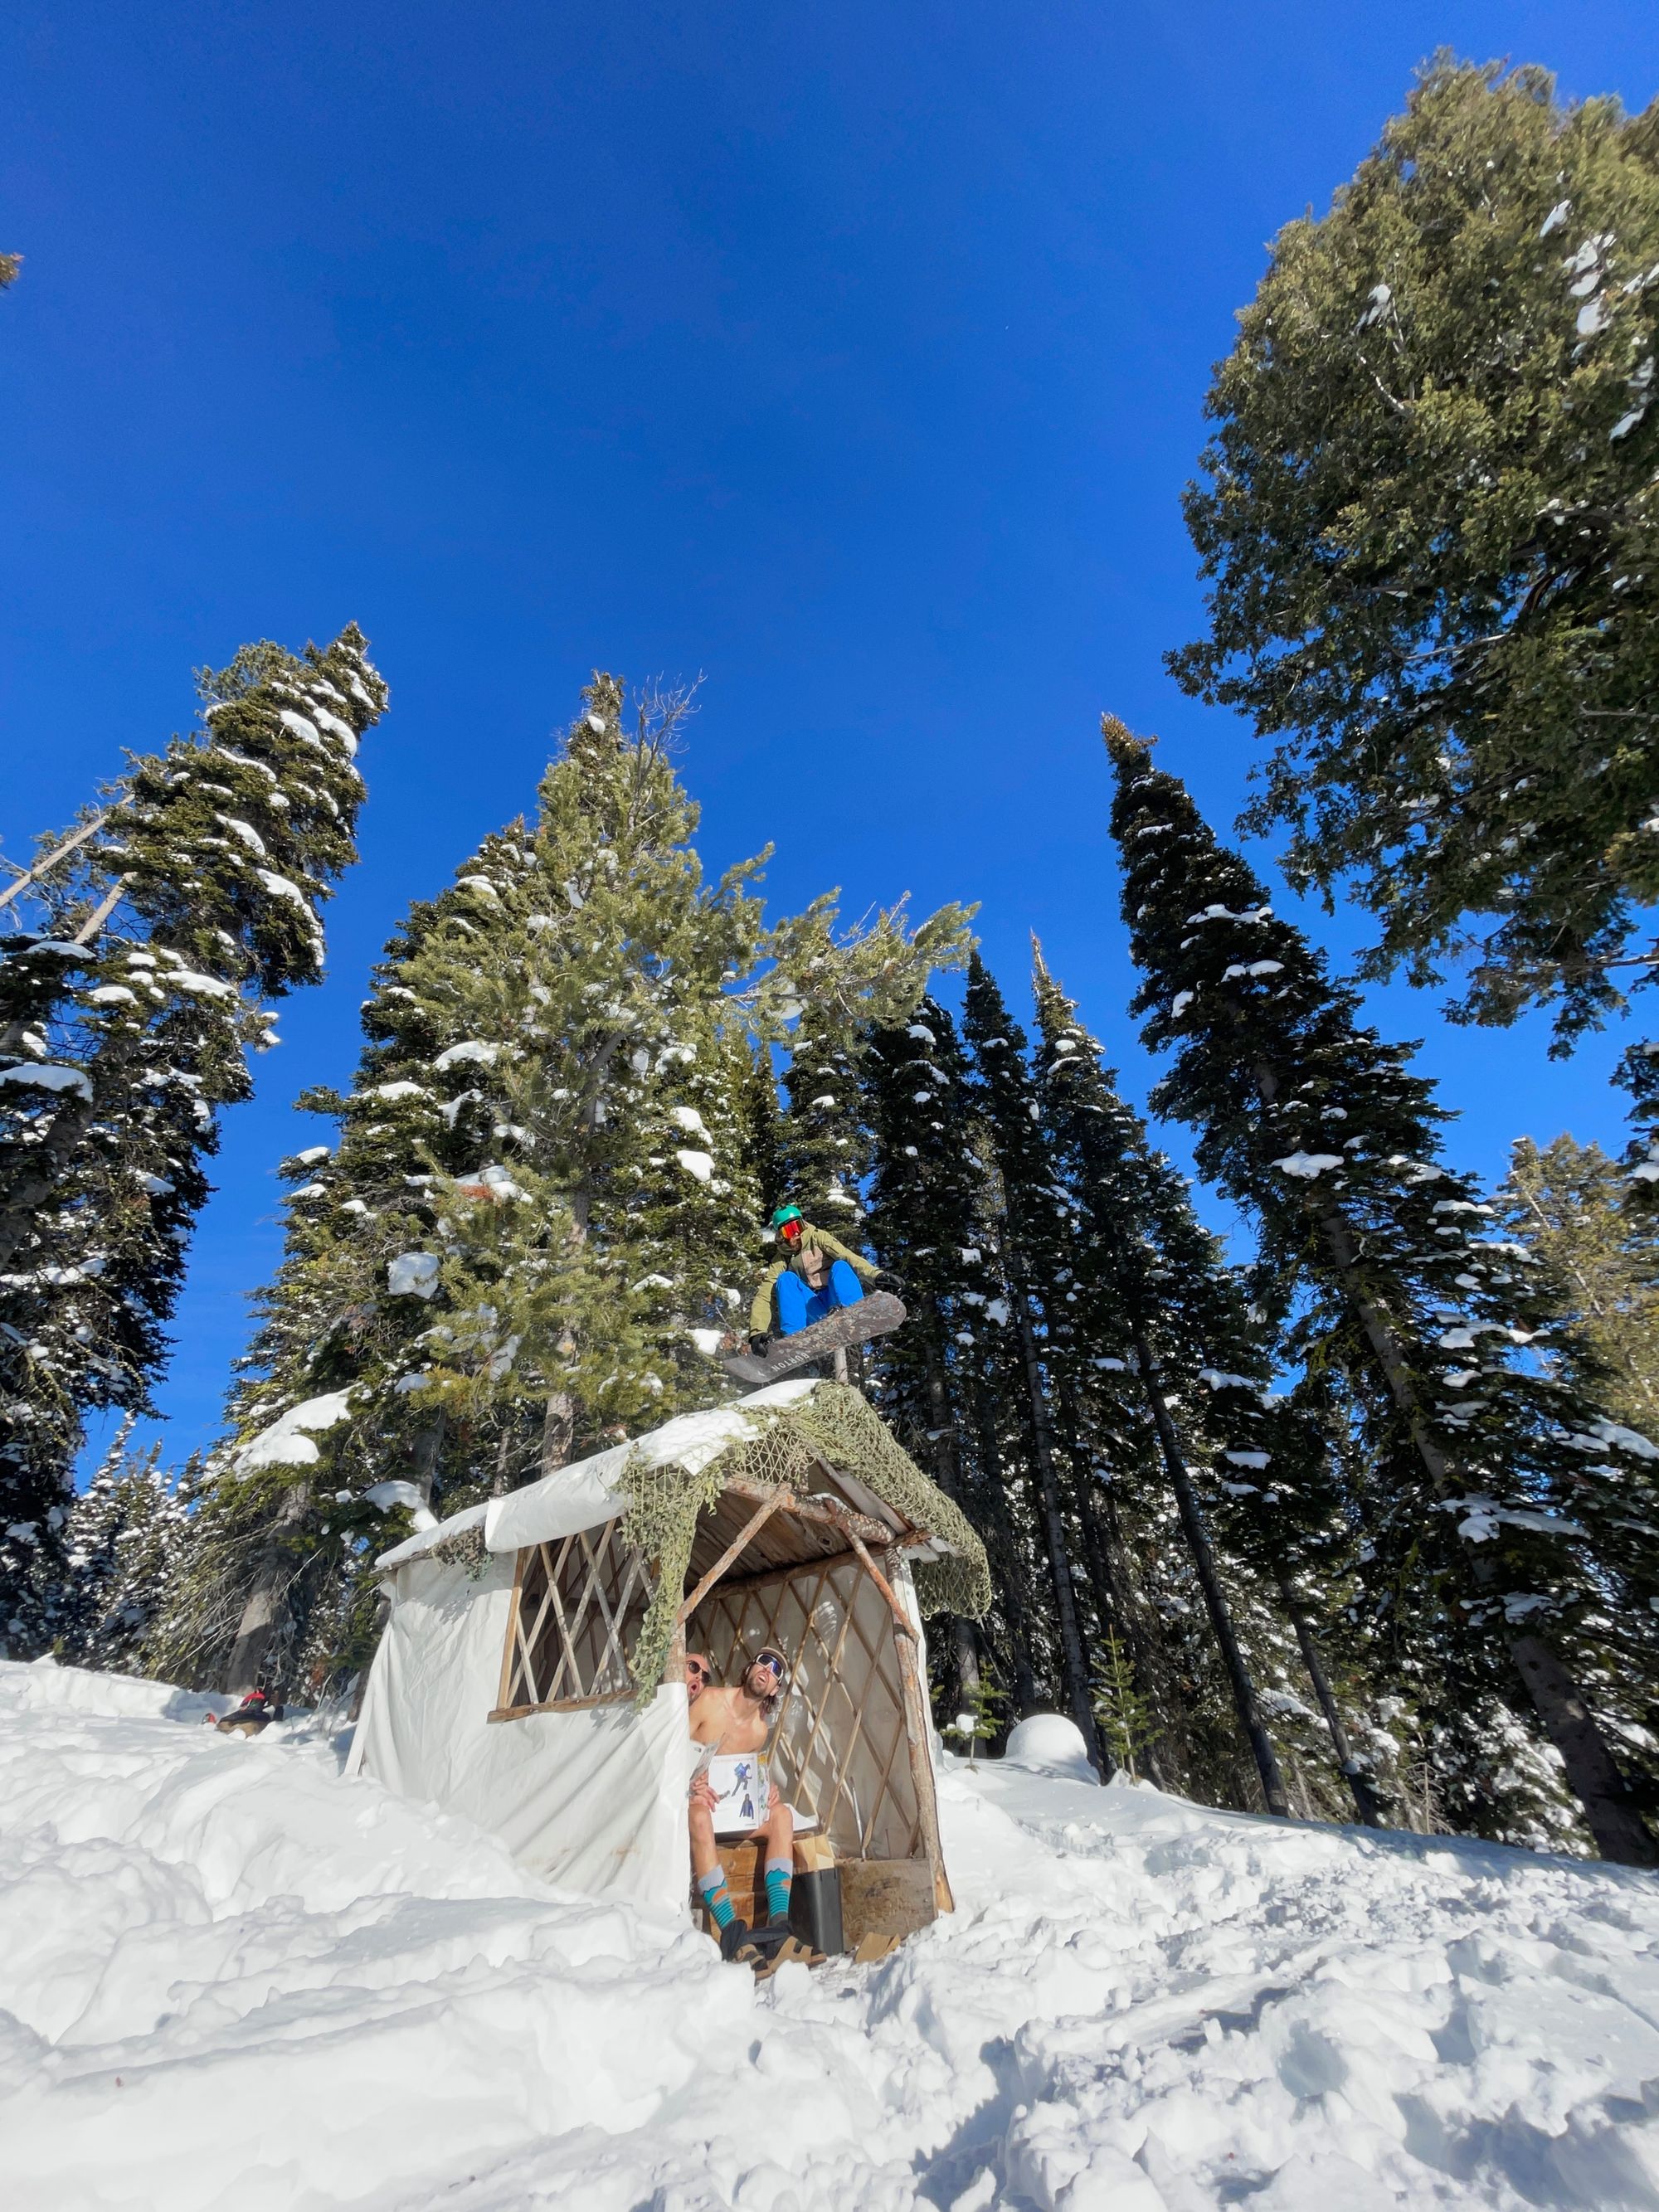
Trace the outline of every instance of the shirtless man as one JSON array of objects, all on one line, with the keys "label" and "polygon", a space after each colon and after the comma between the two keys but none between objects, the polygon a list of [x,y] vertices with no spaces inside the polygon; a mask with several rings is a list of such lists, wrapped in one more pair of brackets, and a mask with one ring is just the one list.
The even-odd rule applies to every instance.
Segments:
[{"label": "shirtless man", "polygon": [[[724,1754],[759,1752],[765,1747],[787,1678],[787,1662],[769,1647],[760,1651],[732,1687],[704,1687],[696,1698],[689,1717],[692,1741]],[[718,1854],[712,1820],[716,1795],[705,1773],[700,1773],[691,1786],[689,1818],[693,1868],[696,1886],[719,1930],[723,1954],[732,1958],[750,1932],[745,1923],[738,1919]],[[766,1838],[765,1879],[769,1924],[787,1922],[793,1873],[793,1814],[774,1785],[770,1788],[767,1823],[755,1832]]]}]

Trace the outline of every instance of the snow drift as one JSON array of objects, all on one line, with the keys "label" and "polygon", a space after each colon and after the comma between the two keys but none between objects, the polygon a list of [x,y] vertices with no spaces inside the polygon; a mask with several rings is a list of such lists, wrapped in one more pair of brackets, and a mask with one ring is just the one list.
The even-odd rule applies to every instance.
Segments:
[{"label": "snow drift", "polygon": [[1384,2206],[1659,2208],[1659,1887],[1649,1876],[1467,1844],[1268,1823],[1075,1779],[1053,1723],[1028,1736],[1020,1763],[947,1764],[940,1808],[960,1909],[876,1968],[788,1969],[759,1989],[690,1929],[551,1892],[472,1827],[337,1776],[339,1747],[314,1724],[224,1740],[198,1724],[210,1702],[157,1686],[40,1666],[0,1668],[0,2197],[40,2212],[131,2208],[496,2212],[557,2204],[563,2212],[830,2212],[1030,2206],[1042,2212],[1375,2212]]}]

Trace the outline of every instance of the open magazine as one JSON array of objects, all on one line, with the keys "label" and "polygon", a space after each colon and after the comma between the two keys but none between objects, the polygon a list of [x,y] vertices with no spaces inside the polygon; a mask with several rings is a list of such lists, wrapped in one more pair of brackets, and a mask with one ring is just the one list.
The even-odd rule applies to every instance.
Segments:
[{"label": "open magazine", "polygon": [[698,1759],[698,1771],[705,1772],[716,1794],[712,1821],[716,1836],[745,1835],[766,1823],[769,1796],[766,1758],[761,1753],[720,1753],[710,1747]]}]

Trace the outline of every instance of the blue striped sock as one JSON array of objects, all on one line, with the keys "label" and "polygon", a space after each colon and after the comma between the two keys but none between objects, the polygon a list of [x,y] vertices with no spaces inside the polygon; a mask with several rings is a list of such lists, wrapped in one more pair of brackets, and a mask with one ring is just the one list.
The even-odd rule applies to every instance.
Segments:
[{"label": "blue striped sock", "polygon": [[768,1859],[764,1875],[769,1918],[774,1921],[787,1917],[793,1876],[793,1861],[786,1859]]},{"label": "blue striped sock", "polygon": [[735,1911],[724,1869],[718,1869],[699,1879],[697,1886],[704,1904],[714,1920],[717,1929],[723,1931],[735,1919]]}]

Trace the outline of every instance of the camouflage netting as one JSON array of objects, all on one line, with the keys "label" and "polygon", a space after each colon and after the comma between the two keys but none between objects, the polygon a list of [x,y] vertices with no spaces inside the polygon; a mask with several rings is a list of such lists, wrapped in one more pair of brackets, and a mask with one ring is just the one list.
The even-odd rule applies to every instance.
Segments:
[{"label": "camouflage netting", "polygon": [[465,1566],[471,1580],[480,1580],[490,1564],[492,1556],[487,1549],[483,1524],[477,1524],[432,1546],[424,1556],[444,1563]]},{"label": "camouflage netting", "polygon": [[641,1698],[652,1695],[662,1677],[688,1569],[697,1520],[733,1477],[777,1486],[806,1483],[815,1459],[854,1478],[909,1522],[951,1547],[952,1556],[914,1565],[918,1601],[924,1615],[942,1613],[981,1618],[992,1600],[988,1564],[982,1542],[960,1509],[921,1472],[857,1389],[822,1381],[796,1403],[785,1407],[744,1409],[749,1434],[736,1436],[695,1474],[672,1463],[652,1467],[635,1456],[624,1468],[618,1486],[627,1501],[623,1536],[659,1564],[658,1581],[629,1663]]}]

